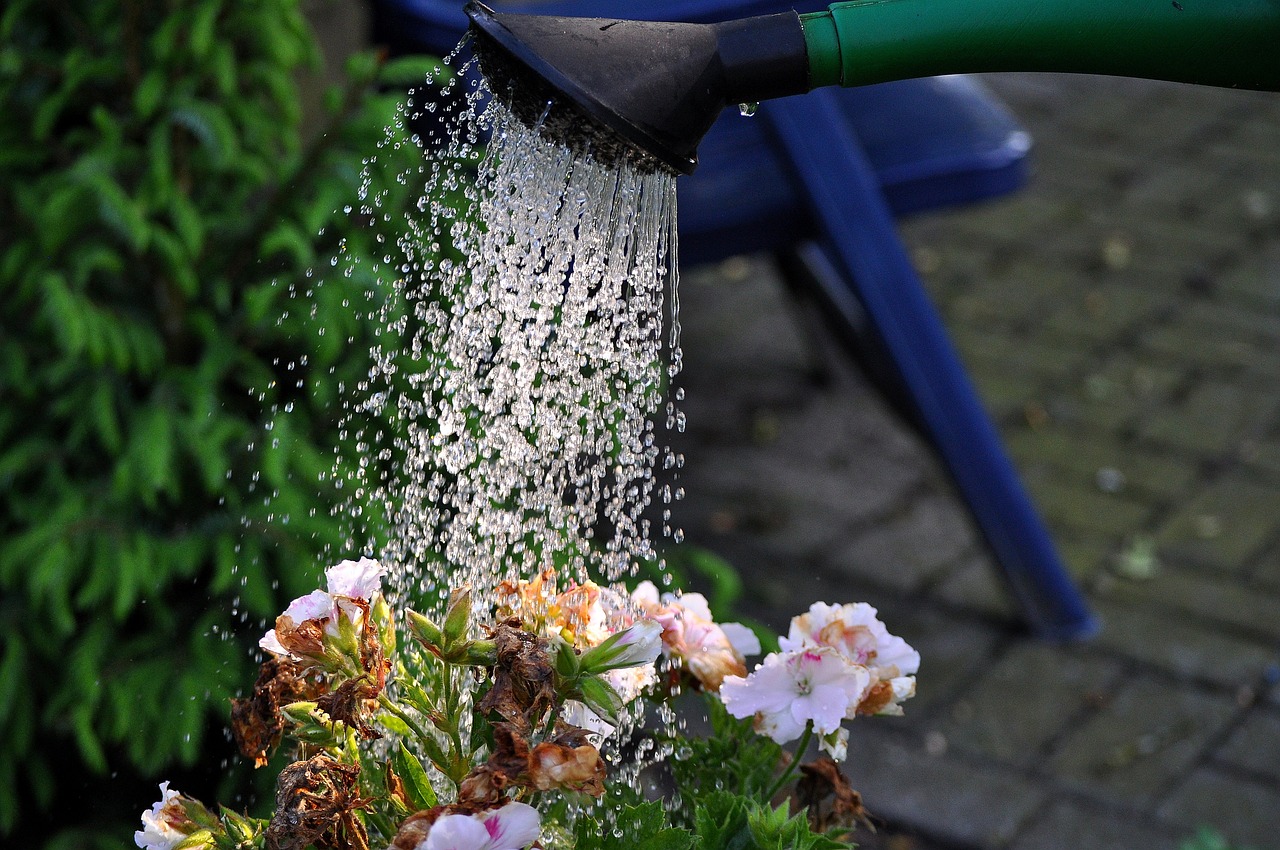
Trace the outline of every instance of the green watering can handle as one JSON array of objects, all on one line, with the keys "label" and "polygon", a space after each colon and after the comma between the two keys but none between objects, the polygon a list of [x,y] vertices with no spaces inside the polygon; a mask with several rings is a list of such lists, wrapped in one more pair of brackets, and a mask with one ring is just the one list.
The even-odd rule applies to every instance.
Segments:
[{"label": "green watering can handle", "polygon": [[1280,0],[849,0],[801,17],[809,55],[811,87],[838,85],[849,86],[944,74],[1002,71],[1047,71],[1104,74],[1263,90],[1280,90]]}]

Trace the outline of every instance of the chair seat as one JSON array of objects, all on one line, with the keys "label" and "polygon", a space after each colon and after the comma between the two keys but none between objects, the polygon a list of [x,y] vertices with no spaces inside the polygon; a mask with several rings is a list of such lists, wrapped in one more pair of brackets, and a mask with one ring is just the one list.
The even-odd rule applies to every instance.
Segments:
[{"label": "chair seat", "polygon": [[[902,81],[830,92],[860,142],[893,214],[902,215],[996,197],[1015,190],[1025,184],[1030,139],[1005,108],[978,81],[961,75]],[[678,182],[682,260],[691,264],[718,260],[738,253],[777,250],[814,234],[812,211],[783,153],[758,117],[747,118],[730,109],[718,120],[699,147],[699,169]],[[765,102],[759,108],[764,112],[777,105]]]}]

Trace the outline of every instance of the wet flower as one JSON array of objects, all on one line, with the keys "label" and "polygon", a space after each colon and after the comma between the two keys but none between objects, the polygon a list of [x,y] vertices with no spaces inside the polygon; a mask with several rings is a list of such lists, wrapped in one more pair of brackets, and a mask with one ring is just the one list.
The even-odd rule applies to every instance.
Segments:
[{"label": "wet flower", "polygon": [[660,596],[652,582],[640,582],[632,594],[632,599],[646,615],[659,622],[663,628],[662,638],[664,655],[678,660],[705,690],[718,691],[723,680],[727,675],[746,676],[745,657],[760,653],[759,641],[751,630],[737,623],[715,624],[705,597],[697,593],[688,593],[678,596],[668,593]]},{"label": "wet flower", "polygon": [[568,642],[581,651],[598,645],[611,635],[630,626],[634,620],[630,604],[621,594],[591,582],[575,583],[560,593],[555,588],[556,573],[547,569],[531,581],[501,581],[497,587],[498,617],[517,616],[528,629],[547,638],[559,638]]},{"label": "wet flower", "polygon": [[554,675],[546,640],[521,629],[519,620],[512,618],[493,627],[491,636],[496,646],[496,658],[493,685],[477,707],[483,713],[496,712],[523,732],[532,728],[555,703]]},{"label": "wet flower", "polygon": [[280,712],[284,706],[297,701],[313,699],[320,695],[323,689],[317,681],[307,677],[301,666],[283,657],[271,656],[261,666],[251,696],[232,700],[231,725],[234,738],[242,755],[253,760],[257,768],[267,763],[270,752],[279,744],[285,725]]},{"label": "wet flower", "polygon": [[346,560],[326,570],[327,591],[319,590],[293,600],[276,622],[275,628],[269,630],[259,642],[260,647],[276,655],[297,659],[301,657],[318,657],[324,654],[325,636],[339,637],[346,622],[356,634],[361,632],[371,601],[380,589],[381,579],[386,571],[375,559],[362,558],[358,561]]},{"label": "wet flower", "polygon": [[268,850],[301,850],[311,844],[323,841],[326,846],[353,847],[367,847],[367,836],[363,823],[354,813],[370,801],[359,796],[359,765],[341,763],[327,755],[321,754],[304,761],[294,762],[282,770],[277,782],[276,807],[265,833],[265,843]]},{"label": "wet flower", "polygon": [[830,647],[817,648],[770,654],[747,678],[727,676],[719,692],[730,714],[739,718],[754,717],[756,731],[782,744],[799,738],[810,721],[818,735],[827,736],[839,729],[841,721],[852,715],[871,681],[867,668],[851,663],[848,658]]},{"label": "wet flower", "polygon": [[189,816],[185,803],[193,803],[177,791],[170,789],[168,781],[160,783],[161,799],[141,815],[143,829],[135,831],[134,839],[137,847],[146,850],[171,850],[197,830],[198,826]]},{"label": "wet flower", "polygon": [[901,701],[915,694],[915,675],[918,671],[921,656],[901,638],[892,635],[878,618],[876,609],[865,603],[834,605],[819,602],[812,604],[808,612],[793,618],[788,636],[780,639],[779,646],[784,651],[796,651],[807,648],[829,647],[835,649],[855,664],[866,667],[871,675],[871,682],[864,697],[855,708],[855,714],[902,714]]},{"label": "wet flower", "polygon": [[424,839],[417,846],[416,850],[522,850],[537,840],[541,832],[540,817],[536,809],[524,803],[513,802],[501,807],[475,815],[459,814],[444,814],[435,821]]}]

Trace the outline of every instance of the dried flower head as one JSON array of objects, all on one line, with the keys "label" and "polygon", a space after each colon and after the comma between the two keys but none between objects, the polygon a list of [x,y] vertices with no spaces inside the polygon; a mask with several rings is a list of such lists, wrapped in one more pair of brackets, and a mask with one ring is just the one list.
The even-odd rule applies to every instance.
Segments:
[{"label": "dried flower head", "polygon": [[262,767],[267,763],[270,753],[279,743],[284,727],[280,709],[293,702],[314,699],[322,693],[324,685],[307,676],[299,664],[280,657],[271,656],[262,664],[251,695],[247,698],[232,700],[231,722],[233,734],[241,754],[254,761],[255,767]]},{"label": "dried flower head", "polygon": [[491,631],[497,654],[493,685],[477,708],[482,712],[495,712],[525,734],[555,703],[554,674],[545,639],[523,630],[518,619],[512,618],[496,625]]},{"label": "dried flower head", "polygon": [[265,833],[267,850],[302,850],[314,842],[317,846],[348,847],[363,850],[367,847],[367,837],[363,825],[353,812],[370,802],[359,796],[358,782],[360,766],[341,763],[324,754],[291,764],[282,770],[277,783],[276,807]]}]

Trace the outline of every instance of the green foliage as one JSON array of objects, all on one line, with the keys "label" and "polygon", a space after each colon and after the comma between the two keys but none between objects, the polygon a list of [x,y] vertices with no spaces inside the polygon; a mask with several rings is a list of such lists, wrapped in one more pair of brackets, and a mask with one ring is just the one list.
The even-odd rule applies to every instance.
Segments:
[{"label": "green foliage", "polygon": [[1250,849],[1233,845],[1221,832],[1209,827],[1201,827],[1193,836],[1181,842],[1178,850],[1248,850]]},{"label": "green foliage", "polygon": [[711,727],[711,733],[704,737],[679,738],[676,742],[676,757],[668,763],[674,779],[688,802],[696,806],[703,795],[727,791],[739,795],[761,797],[771,788],[784,760],[784,749],[769,738],[755,733],[749,720],[733,718],[718,698],[708,696],[703,700]]},{"label": "green foliage", "polygon": [[614,812],[615,818],[613,824],[604,824],[591,817],[580,818],[575,825],[575,850],[612,850],[622,845],[637,850],[694,850],[697,846],[695,836],[686,830],[669,827],[669,814],[660,802],[654,801],[620,807]]},{"label": "green foliage", "polygon": [[[0,400],[0,624],[0,834],[13,834],[21,816],[43,828],[55,803],[61,825],[75,826],[67,804],[113,785],[106,777],[152,775],[223,752],[208,732],[224,726],[228,696],[253,678],[248,647],[287,600],[313,586],[319,552],[346,546],[329,518],[339,411],[338,387],[360,381],[374,328],[351,304],[384,302],[390,285],[372,268],[396,233],[384,216],[346,216],[339,210],[359,197],[362,159],[378,146],[396,115],[396,97],[376,93],[378,60],[360,56],[311,143],[304,138],[296,72],[317,62],[317,49],[296,2],[15,0],[0,10],[0,222]],[[338,251],[357,262],[344,286],[308,289],[312,273]],[[379,161],[389,176],[413,166],[419,151],[400,136],[381,146]],[[368,189],[386,211],[407,205],[410,188],[379,172]],[[423,70],[411,62],[386,69],[399,80]],[[145,799],[119,814],[133,820]]]}]

